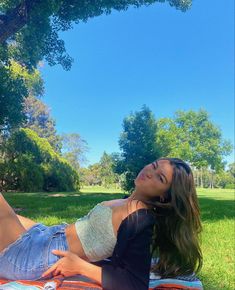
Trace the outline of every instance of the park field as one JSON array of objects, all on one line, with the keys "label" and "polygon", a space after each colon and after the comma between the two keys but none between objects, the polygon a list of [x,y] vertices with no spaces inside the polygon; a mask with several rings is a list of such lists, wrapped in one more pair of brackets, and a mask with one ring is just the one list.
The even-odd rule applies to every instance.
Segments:
[{"label": "park field", "polygon": [[[235,228],[234,219],[235,209],[234,190],[224,189],[197,189],[201,211],[203,225],[202,240],[202,247],[204,260],[203,267],[199,275],[203,283],[205,289],[211,290],[215,289],[219,290],[226,289],[235,289],[234,276],[235,278]],[[86,187],[75,193],[5,193],[4,195],[8,202],[13,206],[17,213],[30,218],[36,221],[51,225],[63,222],[71,223],[88,212],[95,204],[102,201],[122,197],[123,193],[119,190],[113,189],[106,189],[99,187]]]}]

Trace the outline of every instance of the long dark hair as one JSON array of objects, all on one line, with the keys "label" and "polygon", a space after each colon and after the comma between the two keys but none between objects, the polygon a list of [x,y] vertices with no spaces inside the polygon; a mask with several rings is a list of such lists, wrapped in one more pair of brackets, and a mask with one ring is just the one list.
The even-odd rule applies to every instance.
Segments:
[{"label": "long dark hair", "polygon": [[153,267],[153,271],[158,273],[163,277],[172,277],[180,275],[191,274],[199,271],[202,265],[202,255],[199,240],[199,235],[202,229],[201,225],[199,208],[193,176],[191,169],[185,162],[177,158],[160,158],[163,160],[168,160],[173,167],[173,177],[171,186],[166,194],[164,202],[158,198],[147,203],[152,205],[154,209],[153,210],[156,217],[156,221],[153,238],[152,251],[158,254],[159,259],[157,264]]}]

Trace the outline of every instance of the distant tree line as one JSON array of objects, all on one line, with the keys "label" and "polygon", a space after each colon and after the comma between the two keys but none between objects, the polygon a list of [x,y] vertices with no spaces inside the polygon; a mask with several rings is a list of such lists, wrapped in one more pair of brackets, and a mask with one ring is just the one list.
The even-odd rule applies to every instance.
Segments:
[{"label": "distant tree line", "polygon": [[87,185],[92,186],[101,186],[109,188],[111,187],[114,188],[121,188],[122,184],[122,180],[123,176],[122,175],[115,172],[116,168],[116,156],[120,155],[115,153],[109,154],[104,151],[104,152],[99,162],[96,163],[88,166],[87,168],[80,168],[79,170],[80,182],[81,186]]},{"label": "distant tree line", "polygon": [[100,185],[108,187],[111,186],[121,187],[127,191],[131,191],[134,186],[134,180],[140,170],[147,164],[160,157],[176,157],[181,158],[190,164],[193,170],[195,179],[196,186],[214,188],[214,187],[227,188],[234,188],[234,163],[229,165],[225,171],[225,166],[224,157],[231,152],[232,147],[230,142],[222,138],[221,130],[211,121],[208,114],[205,110],[193,111],[177,111],[172,118],[164,118],[156,119],[151,111],[148,107],[144,106],[140,111],[132,113],[123,120],[123,130],[119,138],[119,142],[121,153],[104,154],[98,163],[91,165],[87,168],[81,168],[80,172],[81,182],[82,185]]},{"label": "distant tree line", "polygon": [[216,171],[206,168],[204,168],[200,170],[195,169],[193,170],[195,181],[195,183],[197,187],[208,188],[219,188],[234,189],[235,187],[234,180],[235,182],[235,163],[231,163],[226,170],[220,170],[216,172]]},{"label": "distant tree line", "polygon": [[[49,108],[37,97],[29,94],[23,105],[24,118],[21,127],[12,129],[4,128],[0,134],[0,190],[29,191],[74,191],[85,185],[98,185],[106,187],[122,188],[127,191],[131,191],[134,185],[134,180],[140,170],[147,164],[160,157],[177,157],[181,158],[190,164],[194,172],[195,182],[198,187],[209,187],[234,188],[234,163],[225,168],[224,157],[230,153],[232,148],[230,142],[223,139],[220,129],[211,121],[208,114],[205,110],[193,111],[177,111],[173,117],[156,119],[151,110],[144,105],[140,111],[129,114],[123,121],[123,129],[119,139],[120,153],[103,153],[100,161],[85,168],[81,166],[85,160],[85,154],[88,149],[87,143],[76,133],[58,135],[56,131],[55,120],[51,117]],[[36,91],[32,86],[41,87],[35,70],[35,74],[31,79],[32,93]]]}]

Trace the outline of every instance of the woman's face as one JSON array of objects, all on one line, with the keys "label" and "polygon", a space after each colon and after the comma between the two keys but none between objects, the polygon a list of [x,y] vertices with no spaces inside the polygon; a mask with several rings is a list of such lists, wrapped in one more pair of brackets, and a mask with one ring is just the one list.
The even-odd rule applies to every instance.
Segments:
[{"label": "woman's face", "polygon": [[164,195],[169,189],[171,185],[173,176],[173,168],[169,161],[167,160],[161,159],[163,160],[158,160],[153,162],[153,163],[146,165],[139,173],[135,180],[135,194],[139,196],[150,198],[150,199],[158,196],[159,197],[164,197]]}]

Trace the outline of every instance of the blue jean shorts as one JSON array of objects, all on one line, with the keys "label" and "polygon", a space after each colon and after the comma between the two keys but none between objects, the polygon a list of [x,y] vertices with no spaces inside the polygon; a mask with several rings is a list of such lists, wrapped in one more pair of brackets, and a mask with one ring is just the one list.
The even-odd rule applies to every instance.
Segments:
[{"label": "blue jean shorts", "polygon": [[0,278],[18,280],[22,279],[29,280],[37,280],[41,277],[42,273],[55,263],[60,257],[52,254],[52,250],[56,249],[64,251],[68,251],[68,245],[66,240],[65,231],[67,224],[63,224],[49,227],[42,224],[35,224],[19,238],[0,253]]}]

